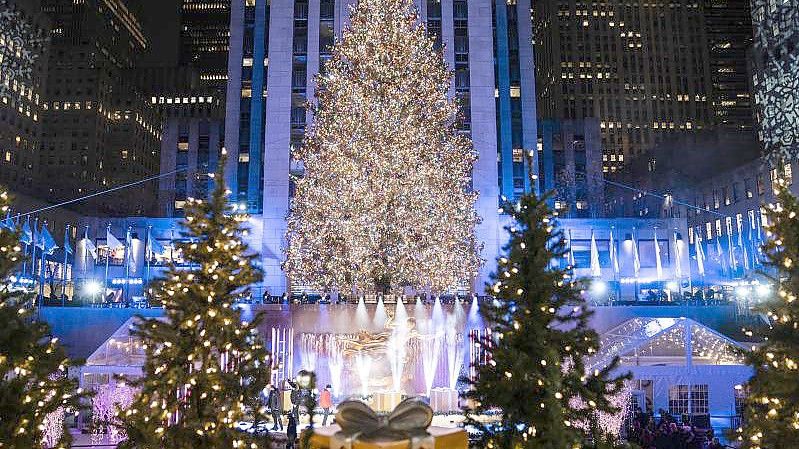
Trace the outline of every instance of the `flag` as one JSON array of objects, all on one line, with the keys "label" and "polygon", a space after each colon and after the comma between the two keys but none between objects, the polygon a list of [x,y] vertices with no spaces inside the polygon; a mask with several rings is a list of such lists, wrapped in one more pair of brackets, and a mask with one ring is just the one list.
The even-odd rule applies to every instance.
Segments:
[{"label": "flag", "polygon": [[151,229],[148,231],[146,248],[147,259],[150,260],[153,256],[157,255],[161,255],[165,252],[163,245],[157,240],[152,237]]},{"label": "flag", "polygon": [[92,256],[93,260],[96,260],[98,256],[97,248],[93,241],[88,237],[88,226],[85,231],[84,237],[82,240],[85,250]]},{"label": "flag", "polygon": [[742,217],[739,216],[737,219],[737,232],[738,230],[737,241],[738,247],[740,248],[742,253],[743,263],[744,270],[749,270],[749,266],[748,253],[744,244],[743,239],[743,228]]},{"label": "flag", "polygon": [[633,251],[633,264],[635,277],[638,278],[640,271],[641,266],[637,242],[634,230],[633,231],[632,239]]},{"label": "flag", "polygon": [[657,236],[657,228],[653,228],[654,242],[655,252],[656,264],[656,268],[657,280],[662,280],[663,276],[662,264],[661,257],[660,249]]},{"label": "flag", "polygon": [[73,253],[73,249],[70,244],[69,242],[69,238],[68,231],[69,227],[67,226],[65,230],[64,239],[64,249],[67,254],[71,254]]},{"label": "flag", "polygon": [[40,232],[38,240],[35,246],[44,251],[48,255],[52,253],[58,247],[54,239],[50,233],[45,222]]},{"label": "flag", "polygon": [[106,244],[110,249],[112,251],[126,246],[120,242],[111,232],[110,225],[107,229],[107,233]]},{"label": "flag", "polygon": [[681,249],[679,243],[678,237],[678,233],[675,229],[673,236],[674,240],[675,254],[675,276],[677,279],[681,279],[683,275],[682,271],[681,262]]},{"label": "flag", "polygon": [[613,230],[611,229],[609,241],[610,257],[612,266],[615,274],[619,274],[620,271],[619,266],[618,256],[615,242],[613,236]]},{"label": "flag", "polygon": [[33,243],[33,233],[31,229],[30,221],[30,217],[28,216],[25,222],[22,227],[22,232],[20,237],[20,241],[25,244],[29,245]]},{"label": "flag", "polygon": [[126,238],[126,249],[127,247],[126,256],[127,257],[126,264],[129,273],[136,274],[136,258],[133,249],[132,241],[133,239],[131,228],[129,227],[127,231]]},{"label": "flag", "polygon": [[0,222],[0,228],[5,228],[13,232],[14,231],[16,230],[16,226],[12,218],[11,219],[11,215],[10,211],[9,211],[5,220],[1,221]]},{"label": "flag", "polygon": [[702,239],[698,233],[695,239],[695,248],[699,275],[704,277],[705,271],[704,263],[705,257],[702,244]]},{"label": "flag", "polygon": [[590,252],[591,250],[590,258],[591,256],[590,264],[591,276],[596,277],[601,277],[601,269],[598,249],[593,230],[592,229],[591,238],[591,245]]},{"label": "flag", "polygon": [[734,274],[737,270],[737,260],[735,255],[735,251],[732,243],[732,239],[730,234],[728,233],[727,237],[728,243],[728,247],[730,262],[731,272]]},{"label": "flag", "polygon": [[569,230],[569,252],[568,256],[569,260],[569,264],[572,268],[576,268],[576,262],[573,249],[573,244],[571,230]]}]

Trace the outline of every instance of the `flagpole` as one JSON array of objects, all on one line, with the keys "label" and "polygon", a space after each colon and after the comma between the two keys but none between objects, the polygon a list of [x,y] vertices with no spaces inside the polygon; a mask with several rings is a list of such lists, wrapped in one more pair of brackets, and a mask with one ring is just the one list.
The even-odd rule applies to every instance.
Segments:
[{"label": "flagpole", "polygon": [[[36,254],[37,235],[38,223],[38,216],[34,220],[34,225],[32,231],[32,254],[31,259],[32,263],[31,272],[31,278],[33,282],[32,288],[35,288],[35,283],[38,276],[37,270],[38,266],[38,260]],[[35,302],[38,303],[38,301]]]},{"label": "flagpole", "polygon": [[124,250],[125,275],[124,296],[123,300],[127,306],[128,301],[129,291],[129,274],[130,262],[129,264],[130,250],[129,246],[131,243],[131,228],[132,227],[128,226]]},{"label": "flagpole", "polygon": [[151,236],[152,225],[148,225],[148,232],[146,238],[147,240],[145,244],[145,254],[146,264],[145,281],[143,287],[143,292],[146,298],[147,285],[149,284],[150,272],[150,259],[152,251],[152,234]]},{"label": "flagpole", "polygon": [[[39,274],[40,282],[39,286],[39,290],[40,306],[43,306],[44,292],[44,284],[46,277],[46,251],[45,242],[42,242],[43,246],[41,253],[42,252],[41,262]],[[42,229],[44,230],[46,228],[47,222],[44,220]]]},{"label": "flagpole", "polygon": [[108,282],[109,264],[111,252],[110,242],[108,242],[108,236],[110,233],[111,226],[110,222],[107,226],[107,230],[106,247],[107,247],[106,254],[106,258],[104,280],[104,288],[102,294],[102,300],[104,303],[106,298],[108,287]]},{"label": "flagpole", "polygon": [[68,248],[69,230],[70,226],[68,224],[65,226],[64,243],[64,263],[62,269],[62,306],[66,305],[65,304],[66,296],[66,287],[67,283],[66,279],[67,273],[68,253],[67,248]]},{"label": "flagpole", "polygon": [[[688,241],[687,245],[683,245],[687,248],[688,260],[688,269],[689,291],[693,300],[693,293],[692,270],[690,256],[690,248],[692,242]],[[679,244],[679,242],[676,237],[677,237],[678,230],[675,227],[675,245]],[[678,253],[677,257],[680,257],[682,254]],[[696,238],[696,235],[693,236]],[[682,241],[685,242],[685,240]]]},{"label": "flagpole", "polygon": [[[84,245],[83,254],[84,262],[83,266],[84,280],[86,275],[88,271],[88,258],[87,258],[89,250],[88,250],[86,241],[84,241]],[[89,226],[85,225],[84,239],[88,240],[88,236]]]}]

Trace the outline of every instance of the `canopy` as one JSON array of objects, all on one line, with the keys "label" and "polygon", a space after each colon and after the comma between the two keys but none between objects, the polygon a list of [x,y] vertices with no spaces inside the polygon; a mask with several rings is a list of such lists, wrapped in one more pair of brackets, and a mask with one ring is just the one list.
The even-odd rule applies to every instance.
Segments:
[{"label": "canopy", "polygon": [[686,318],[648,318],[642,317],[628,320],[601,335],[601,346],[596,356],[590,358],[587,367],[591,370],[606,366],[617,356],[621,358],[622,365],[680,366],[703,365],[745,365],[741,350],[746,348],[733,340],[693,320]]}]

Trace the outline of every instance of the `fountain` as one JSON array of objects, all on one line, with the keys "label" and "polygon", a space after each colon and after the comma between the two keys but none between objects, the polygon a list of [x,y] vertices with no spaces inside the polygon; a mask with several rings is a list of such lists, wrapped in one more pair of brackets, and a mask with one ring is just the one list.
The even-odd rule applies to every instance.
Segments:
[{"label": "fountain", "polygon": [[361,397],[368,397],[370,392],[369,386],[369,382],[372,366],[372,358],[359,352],[356,356],[355,360],[356,362],[356,367],[361,386]]}]

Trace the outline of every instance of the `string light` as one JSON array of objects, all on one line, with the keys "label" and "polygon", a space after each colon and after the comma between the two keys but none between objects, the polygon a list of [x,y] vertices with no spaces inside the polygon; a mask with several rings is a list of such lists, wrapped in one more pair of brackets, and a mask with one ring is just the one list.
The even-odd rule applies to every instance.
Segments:
[{"label": "string light", "polygon": [[447,97],[453,75],[417,18],[412,0],[360,0],[351,13],[351,25],[334,46],[331,58],[317,82],[318,105],[312,108],[315,118],[303,145],[293,156],[304,164],[304,176],[296,180],[296,191],[288,221],[286,262],[284,268],[293,283],[351,293],[378,293],[388,289],[395,292],[406,286],[443,293],[471,282],[480,264],[474,232],[478,219],[474,206],[478,194],[470,190],[471,172],[477,156],[469,139],[455,129],[459,106]]}]

